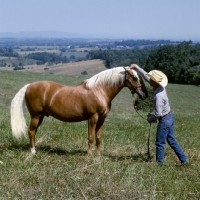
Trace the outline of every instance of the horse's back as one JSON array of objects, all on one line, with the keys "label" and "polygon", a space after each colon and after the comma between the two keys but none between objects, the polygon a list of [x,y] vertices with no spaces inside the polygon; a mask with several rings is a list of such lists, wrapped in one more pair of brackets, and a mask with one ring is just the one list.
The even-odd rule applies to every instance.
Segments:
[{"label": "horse's back", "polygon": [[32,109],[39,110],[43,110],[43,107],[49,103],[50,103],[53,94],[54,94],[61,89],[61,88],[65,86],[63,85],[62,84],[50,81],[39,81],[31,83],[29,86],[28,86],[25,94],[25,98],[27,106],[29,109],[34,110]]},{"label": "horse's back", "polygon": [[40,87],[43,91],[45,89],[43,88],[47,88],[49,87],[50,89],[50,86],[53,90],[55,87],[55,89],[63,87],[65,85],[56,82],[50,81],[38,81],[31,83],[27,89],[28,92],[28,88],[29,89],[33,90],[34,88],[38,90]]}]

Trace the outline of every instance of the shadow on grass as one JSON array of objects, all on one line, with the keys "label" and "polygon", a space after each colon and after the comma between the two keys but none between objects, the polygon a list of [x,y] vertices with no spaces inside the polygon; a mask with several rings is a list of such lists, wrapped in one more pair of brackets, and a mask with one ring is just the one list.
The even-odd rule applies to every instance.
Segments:
[{"label": "shadow on grass", "polygon": [[41,146],[37,147],[37,149],[36,150],[45,152],[53,154],[62,155],[74,155],[78,154],[83,155],[87,154],[87,151],[85,151],[81,149],[77,149],[70,151],[69,151],[59,148],[55,147],[57,148],[52,148],[51,146],[47,145],[45,146]]},{"label": "shadow on grass", "polygon": [[9,150],[18,150],[25,151],[29,149],[30,149],[30,145],[28,144],[23,144],[23,145],[19,143],[14,143],[7,147]]},{"label": "shadow on grass", "polygon": [[144,162],[151,162],[153,157],[151,155],[150,157],[148,153],[142,154],[141,153],[139,154],[127,156],[109,155],[111,154],[107,155],[103,155],[109,157],[112,161],[117,162],[121,161],[130,160]]},{"label": "shadow on grass", "polygon": [[[39,145],[41,146],[36,146],[36,153],[39,152],[45,152],[50,154],[65,155],[74,155],[78,154],[83,155],[87,154],[87,151],[86,151],[79,149],[74,150],[70,151],[65,150],[58,147],[54,148],[52,146],[48,145]],[[30,144],[22,145],[15,143],[14,143],[7,148],[10,150],[17,150],[26,151],[30,151]]]},{"label": "shadow on grass", "polygon": [[[41,151],[49,154],[66,155],[76,155],[78,154],[82,156],[83,155],[87,155],[87,151],[80,149],[75,149],[70,151],[57,147],[53,147],[49,145],[41,145],[35,148],[37,152],[41,152]],[[132,155],[125,156],[106,154],[107,153],[102,153],[102,156],[108,157],[111,161],[116,162],[125,161],[125,160],[141,162],[151,162],[153,157],[152,156],[150,157],[148,153]],[[8,147],[9,150],[30,151],[30,146],[29,144],[23,145],[25,144],[21,145],[18,143],[14,143]]]}]

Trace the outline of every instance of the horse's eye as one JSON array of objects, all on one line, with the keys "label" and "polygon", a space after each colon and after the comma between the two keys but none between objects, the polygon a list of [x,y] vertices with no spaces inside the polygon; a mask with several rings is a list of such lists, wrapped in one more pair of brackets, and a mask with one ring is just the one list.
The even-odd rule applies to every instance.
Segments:
[{"label": "horse's eye", "polygon": [[138,80],[136,76],[132,75],[132,79],[134,80]]}]

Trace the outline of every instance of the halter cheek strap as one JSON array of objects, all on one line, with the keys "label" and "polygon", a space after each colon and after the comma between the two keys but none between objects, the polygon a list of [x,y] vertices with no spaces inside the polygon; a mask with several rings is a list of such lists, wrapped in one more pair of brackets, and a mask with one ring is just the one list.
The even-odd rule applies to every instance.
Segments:
[{"label": "halter cheek strap", "polygon": [[[125,75],[125,81],[128,81],[131,85],[131,89],[129,88],[132,94],[133,94],[138,91],[136,90],[141,87],[142,87],[142,84],[141,84],[137,86],[136,87],[128,77],[127,74],[128,76],[127,72],[128,73],[126,70]],[[134,76],[132,75],[128,74],[131,76]],[[134,88],[135,91],[133,91]],[[132,88],[133,88],[133,89],[132,90]]]}]

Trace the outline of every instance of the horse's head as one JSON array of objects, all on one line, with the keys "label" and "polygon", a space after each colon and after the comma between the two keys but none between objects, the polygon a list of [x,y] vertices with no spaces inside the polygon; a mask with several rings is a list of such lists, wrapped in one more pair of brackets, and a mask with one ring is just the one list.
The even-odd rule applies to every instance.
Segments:
[{"label": "horse's head", "polygon": [[132,94],[137,93],[140,99],[144,99],[147,98],[148,94],[148,93],[142,78],[134,69],[126,68],[124,66],[125,72],[125,83],[126,85],[130,90]]}]

